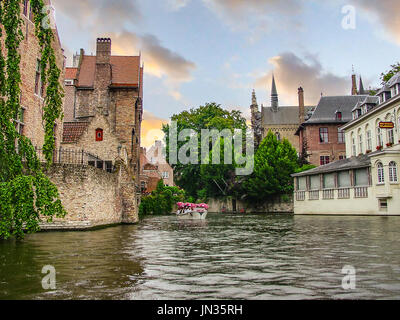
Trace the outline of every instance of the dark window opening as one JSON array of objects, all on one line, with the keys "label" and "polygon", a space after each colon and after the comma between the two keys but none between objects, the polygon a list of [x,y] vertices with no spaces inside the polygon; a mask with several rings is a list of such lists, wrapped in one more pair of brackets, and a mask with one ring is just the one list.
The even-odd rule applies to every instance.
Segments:
[{"label": "dark window opening", "polygon": [[107,172],[112,173],[113,171],[113,166],[112,161],[106,161],[105,164],[106,168],[105,169]]},{"label": "dark window opening", "polygon": [[103,141],[103,129],[96,129],[96,141]]},{"label": "dark window opening", "polygon": [[320,133],[320,142],[323,143],[327,143],[329,142],[328,135],[328,128],[321,128],[319,129]]},{"label": "dark window opening", "polygon": [[330,163],[330,157],[328,156],[320,156],[320,165],[325,165]]}]

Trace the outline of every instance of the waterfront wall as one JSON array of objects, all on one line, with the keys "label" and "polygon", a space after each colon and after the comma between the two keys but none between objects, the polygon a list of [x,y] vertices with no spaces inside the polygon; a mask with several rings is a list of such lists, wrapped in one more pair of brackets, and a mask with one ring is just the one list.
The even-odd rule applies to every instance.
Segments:
[{"label": "waterfront wall", "polygon": [[235,199],[227,198],[223,199],[219,199],[213,198],[209,199],[208,203],[210,207],[208,212],[237,212],[239,213],[243,211],[247,213],[294,213],[293,198],[290,194],[286,197],[277,197],[271,201],[267,201],[261,204],[256,205],[252,205],[240,200],[236,200],[236,208],[234,208],[235,204]]},{"label": "waterfront wall", "polygon": [[42,230],[87,229],[114,224],[127,223],[134,223],[138,222],[138,214],[137,205],[132,178],[129,182],[129,175],[123,165],[117,165],[117,169],[113,173],[109,173],[91,166],[84,165],[56,164],[51,166],[46,172],[51,181],[56,185],[59,191],[61,200],[64,207],[68,214],[64,219],[56,219],[51,223],[43,222],[41,225]]}]

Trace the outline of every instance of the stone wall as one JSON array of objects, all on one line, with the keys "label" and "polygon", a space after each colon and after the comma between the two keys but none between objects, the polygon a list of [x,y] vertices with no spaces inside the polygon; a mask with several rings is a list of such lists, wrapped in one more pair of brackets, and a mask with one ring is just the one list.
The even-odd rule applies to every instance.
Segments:
[{"label": "stone wall", "polygon": [[221,199],[209,199],[208,204],[210,207],[209,212],[232,212],[261,213],[294,213],[293,196],[289,195],[286,200],[284,197],[275,199],[275,200],[258,205],[259,206],[248,204],[240,200],[236,200],[236,210],[234,210],[234,199],[229,198]]},{"label": "stone wall", "polygon": [[136,198],[133,192],[134,186],[129,180],[129,175],[123,166],[119,166],[114,173],[109,173],[91,166],[56,164],[51,167],[46,173],[49,178],[58,188],[62,203],[68,214],[64,219],[55,219],[53,223],[43,223],[41,226],[43,230],[74,229],[87,229],[95,227],[124,223],[134,223],[138,222]]}]

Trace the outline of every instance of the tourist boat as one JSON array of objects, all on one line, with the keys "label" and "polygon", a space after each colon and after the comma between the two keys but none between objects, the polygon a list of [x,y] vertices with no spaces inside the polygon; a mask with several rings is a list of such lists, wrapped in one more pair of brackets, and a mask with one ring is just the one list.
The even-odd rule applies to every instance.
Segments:
[{"label": "tourist boat", "polygon": [[209,205],[203,203],[201,204],[184,203],[180,202],[176,204],[178,205],[177,217],[180,219],[195,220],[205,220],[208,213]]}]

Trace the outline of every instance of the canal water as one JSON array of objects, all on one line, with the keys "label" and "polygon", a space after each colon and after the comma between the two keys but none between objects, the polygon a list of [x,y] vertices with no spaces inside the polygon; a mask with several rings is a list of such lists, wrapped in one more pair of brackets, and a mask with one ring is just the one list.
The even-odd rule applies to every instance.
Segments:
[{"label": "canal water", "polygon": [[[149,217],[136,226],[121,226],[88,232],[55,232],[30,235],[20,242],[14,240],[0,241],[0,299],[264,299],[400,299],[400,217],[351,217],[244,215],[210,214],[205,222],[178,221],[175,216]],[[43,290],[42,285],[42,268],[47,265],[55,266],[56,274],[56,290]],[[344,290],[342,285],[344,265],[355,267],[355,289]]]}]

